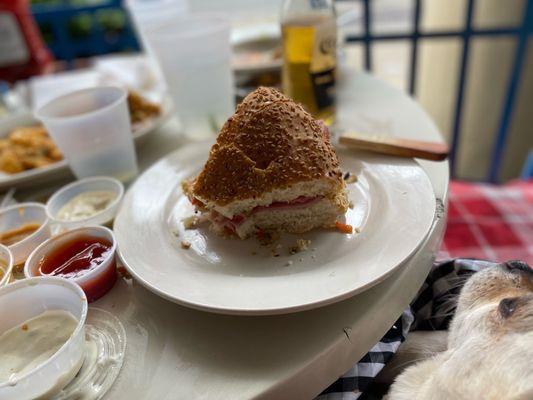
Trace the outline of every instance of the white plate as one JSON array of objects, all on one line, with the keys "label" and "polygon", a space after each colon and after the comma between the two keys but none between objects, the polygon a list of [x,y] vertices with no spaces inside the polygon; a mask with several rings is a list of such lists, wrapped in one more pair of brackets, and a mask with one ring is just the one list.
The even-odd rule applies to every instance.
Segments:
[{"label": "white plate", "polygon": [[[11,174],[4,173],[0,171],[0,190],[6,188],[20,186],[38,182],[43,183],[48,179],[56,178],[62,175],[66,175],[69,171],[67,162],[63,160],[43,167],[27,170],[19,173]],[[162,105],[162,111],[159,117],[147,119],[144,123],[133,125],[133,136],[136,142],[140,140],[156,130],[160,126],[171,116],[172,110],[172,104],[170,99],[166,98]],[[2,121],[0,125],[0,137],[5,137],[14,129],[21,126],[28,126],[40,124],[40,122],[34,118],[31,113],[25,113],[10,117]]]},{"label": "white plate", "polygon": [[[260,246],[255,239],[242,240],[217,237],[206,228],[185,231],[181,219],[193,215],[193,208],[181,190],[179,182],[198,173],[207,157],[209,146],[206,142],[189,145],[164,158],[140,176],[125,197],[114,226],[120,256],[129,272],[142,284],[157,294],[182,305],[220,313],[258,315],[289,313],[318,307],[347,298],[378,283],[395,270],[418,247],[429,231],[435,212],[435,197],[429,179],[418,164],[411,160],[340,152],[342,170],[358,175],[358,182],[348,185],[350,198],[355,206],[347,212],[347,222],[362,231],[348,236],[332,230],[318,230],[302,235],[284,235],[279,257],[274,257],[268,247]],[[311,239],[311,247],[308,251],[289,256],[287,248],[299,238]],[[181,249],[180,240],[189,241],[192,245],[189,250]]]}]

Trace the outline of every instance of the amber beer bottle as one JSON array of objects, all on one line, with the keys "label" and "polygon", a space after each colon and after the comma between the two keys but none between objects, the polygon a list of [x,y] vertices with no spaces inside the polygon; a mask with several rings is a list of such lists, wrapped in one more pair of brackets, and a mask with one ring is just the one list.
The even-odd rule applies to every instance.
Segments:
[{"label": "amber beer bottle", "polygon": [[282,83],[285,94],[301,104],[316,117],[325,120],[327,124],[333,121],[335,113],[335,79],[337,59],[336,47],[337,35],[336,22],[334,6],[332,0],[285,0],[283,5],[281,22],[283,42],[283,58]]}]

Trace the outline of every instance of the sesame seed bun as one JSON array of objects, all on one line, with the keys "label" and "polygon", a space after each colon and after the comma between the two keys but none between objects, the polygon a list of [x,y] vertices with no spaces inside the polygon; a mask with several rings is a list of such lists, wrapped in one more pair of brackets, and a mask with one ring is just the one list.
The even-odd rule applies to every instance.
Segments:
[{"label": "sesame seed bun", "polygon": [[266,193],[289,188],[298,183],[321,180],[328,189],[324,196],[334,196],[345,187],[336,154],[330,142],[328,130],[322,122],[316,120],[300,106],[273,88],[260,87],[246,97],[238,107],[235,114],[226,122],[210,152],[208,160],[200,174],[187,188],[188,194],[203,202],[207,207],[222,207],[230,203],[247,199],[259,198]]}]

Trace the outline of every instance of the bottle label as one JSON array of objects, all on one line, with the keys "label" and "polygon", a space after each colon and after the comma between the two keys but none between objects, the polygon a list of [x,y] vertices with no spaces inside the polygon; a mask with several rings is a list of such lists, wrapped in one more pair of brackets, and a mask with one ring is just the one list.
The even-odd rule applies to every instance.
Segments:
[{"label": "bottle label", "polygon": [[335,79],[336,57],[336,22],[333,18],[322,22],[316,26],[313,47],[313,52],[310,67],[310,73],[313,90],[317,106],[320,109],[333,105],[335,96]]},{"label": "bottle label", "polygon": [[4,67],[14,65],[23,64],[29,60],[30,56],[24,37],[14,16],[10,13],[0,12],[0,38],[2,38],[0,41],[0,67]]}]

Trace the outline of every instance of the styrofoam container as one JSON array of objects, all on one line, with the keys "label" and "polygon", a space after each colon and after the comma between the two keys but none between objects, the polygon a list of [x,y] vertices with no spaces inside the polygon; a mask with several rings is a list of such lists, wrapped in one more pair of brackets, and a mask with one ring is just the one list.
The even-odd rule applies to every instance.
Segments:
[{"label": "styrofoam container", "polygon": [[4,232],[21,226],[28,223],[37,223],[41,225],[37,230],[23,239],[9,246],[8,247],[12,254],[13,258],[13,264],[16,265],[23,263],[35,248],[51,236],[50,221],[47,215],[45,205],[38,203],[21,203],[6,208],[0,211],[0,232]]},{"label": "styrofoam container", "polygon": [[0,244],[0,260],[2,260],[2,264],[0,266],[1,273],[0,278],[0,287],[4,286],[11,281],[13,265],[13,257],[11,252],[8,247]]},{"label": "styrofoam container", "polygon": [[113,233],[110,229],[100,226],[93,226],[74,229],[53,237],[48,240],[35,249],[33,253],[29,256],[25,264],[24,270],[24,274],[27,278],[40,276],[39,267],[40,260],[48,253],[54,249],[61,246],[77,237],[88,236],[105,239],[111,243],[112,247],[110,252],[106,259],[95,268],[80,277],[68,279],[77,284],[84,290],[89,302],[95,301],[109,291],[114,285],[116,281],[116,256],[115,256],[117,244]]},{"label": "styrofoam container", "polygon": [[40,398],[48,398],[63,388],[77,373],[83,362],[85,354],[85,333],[84,326],[87,314],[88,305],[86,297],[79,286],[65,279],[54,277],[36,277],[38,278],[24,279],[0,288],[0,310],[9,310],[0,312],[0,333],[4,332],[27,321],[49,310],[59,310],[69,312],[77,319],[78,323],[72,335],[57,352],[44,362],[25,374],[17,377],[16,381],[0,383],[0,400],[22,400]]},{"label": "styrofoam container", "polygon": [[[61,188],[50,197],[46,204],[46,211],[49,218],[64,230],[69,230],[84,226],[105,225],[110,225],[117,213],[120,204],[124,194],[124,186],[119,180],[109,177],[90,177],[69,184]],[[75,221],[63,220],[57,216],[62,207],[75,197],[82,193],[94,191],[109,191],[116,194],[116,198],[109,205],[106,209],[90,217],[80,220]]]}]

